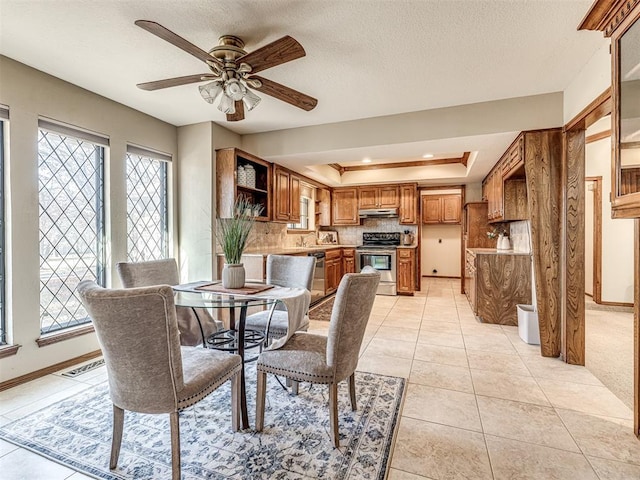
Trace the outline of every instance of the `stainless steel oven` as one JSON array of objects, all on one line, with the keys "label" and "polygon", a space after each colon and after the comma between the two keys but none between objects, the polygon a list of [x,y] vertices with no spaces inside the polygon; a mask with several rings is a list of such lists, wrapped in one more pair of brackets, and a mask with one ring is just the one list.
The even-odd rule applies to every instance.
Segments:
[{"label": "stainless steel oven", "polygon": [[381,276],[377,294],[382,295],[397,295],[396,282],[396,250],[388,248],[382,249],[376,249],[365,247],[356,248],[356,271],[360,272],[362,268],[368,265],[371,266],[380,272]]}]

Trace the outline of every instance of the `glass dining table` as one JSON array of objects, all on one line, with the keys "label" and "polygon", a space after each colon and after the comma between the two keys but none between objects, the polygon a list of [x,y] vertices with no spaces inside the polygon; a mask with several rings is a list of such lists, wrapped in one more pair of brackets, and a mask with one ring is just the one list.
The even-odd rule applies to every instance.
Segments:
[{"label": "glass dining table", "polygon": [[[265,296],[266,290],[255,294],[204,290],[208,286],[212,285],[211,281],[177,285],[173,287],[175,293],[174,298],[176,307],[188,307],[194,309],[197,318],[196,309],[200,308],[211,309],[219,313],[218,317],[224,317],[225,327],[206,338],[205,347],[239,354],[242,359],[241,385],[240,399],[241,429],[249,428],[246,393],[245,368],[245,362],[256,359],[246,357],[247,350],[259,348],[264,342],[265,338],[264,332],[244,328],[248,309],[264,310],[273,306],[280,300]],[[198,317],[198,322],[202,321]]]}]

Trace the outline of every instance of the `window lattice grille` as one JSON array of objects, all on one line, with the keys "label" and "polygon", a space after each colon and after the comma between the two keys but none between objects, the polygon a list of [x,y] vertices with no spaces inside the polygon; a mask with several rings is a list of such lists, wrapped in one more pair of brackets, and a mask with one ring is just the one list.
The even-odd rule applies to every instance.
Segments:
[{"label": "window lattice grille", "polygon": [[40,129],[38,146],[39,168],[40,289],[40,309],[41,333],[46,333],[90,322],[88,315],[75,293],[77,285],[83,280],[90,279],[104,285],[104,244],[103,162],[105,150],[99,145]]},{"label": "window lattice grille", "polygon": [[160,259],[168,257],[168,226],[167,203],[167,166],[166,162],[144,156],[127,153],[127,254],[128,260],[134,262]]}]

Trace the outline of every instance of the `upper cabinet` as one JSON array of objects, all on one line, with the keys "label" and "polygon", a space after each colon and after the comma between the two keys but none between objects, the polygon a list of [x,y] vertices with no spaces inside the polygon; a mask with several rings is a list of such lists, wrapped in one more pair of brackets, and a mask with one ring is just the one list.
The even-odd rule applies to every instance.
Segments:
[{"label": "upper cabinet", "polygon": [[461,196],[458,194],[447,194],[445,195],[423,195],[421,198],[422,224],[461,224]]},{"label": "upper cabinet", "polygon": [[274,173],[274,205],[273,220],[277,222],[298,223],[300,220],[300,178],[288,170],[276,164],[273,169]]},{"label": "upper cabinet", "polygon": [[350,188],[338,188],[333,190],[332,209],[333,225],[359,225],[358,204],[358,190],[355,186]]},{"label": "upper cabinet", "polygon": [[372,186],[360,187],[358,188],[359,198],[359,208],[362,209],[389,208],[396,208],[400,206],[400,201],[399,186],[384,185],[382,186]]},{"label": "upper cabinet", "polygon": [[270,200],[271,184],[271,164],[259,158],[235,148],[224,148],[216,151],[216,196],[217,214],[222,218],[228,218],[232,216],[236,198],[241,195],[246,198],[252,203],[261,207],[261,211],[256,220],[267,221],[271,220],[271,204]]},{"label": "upper cabinet", "polygon": [[329,189],[325,188],[317,188],[315,196],[315,204],[316,226],[331,226],[331,193]]},{"label": "upper cabinet", "polygon": [[640,218],[640,0],[596,0],[578,28],[603,31],[605,36],[611,36],[612,80],[612,122],[613,126],[612,141],[613,150],[612,181],[612,217],[617,218]]},{"label": "upper cabinet", "polygon": [[404,184],[400,186],[400,196],[399,223],[405,225],[414,225],[418,223],[418,219],[417,184]]}]

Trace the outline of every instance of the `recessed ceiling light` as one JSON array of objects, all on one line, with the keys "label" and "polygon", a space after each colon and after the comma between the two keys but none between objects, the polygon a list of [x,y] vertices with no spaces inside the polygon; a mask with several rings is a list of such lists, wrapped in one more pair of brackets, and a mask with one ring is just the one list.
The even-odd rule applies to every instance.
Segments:
[{"label": "recessed ceiling light", "polygon": [[365,158],[361,161],[364,163],[371,163],[371,159],[369,158]]},{"label": "recessed ceiling light", "polygon": [[426,159],[433,158],[434,155],[429,153],[422,155],[422,158]]}]

